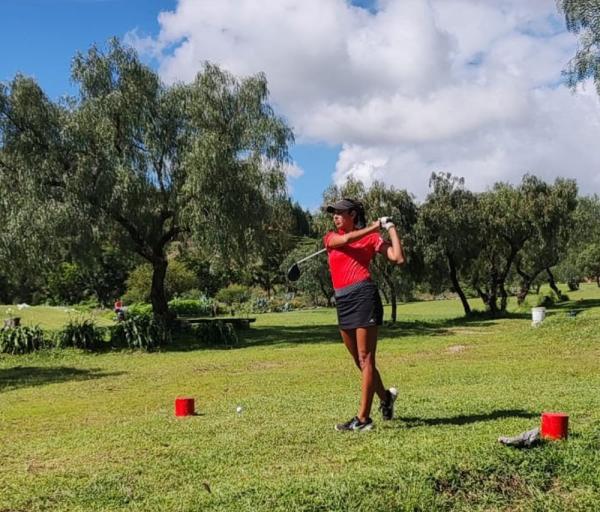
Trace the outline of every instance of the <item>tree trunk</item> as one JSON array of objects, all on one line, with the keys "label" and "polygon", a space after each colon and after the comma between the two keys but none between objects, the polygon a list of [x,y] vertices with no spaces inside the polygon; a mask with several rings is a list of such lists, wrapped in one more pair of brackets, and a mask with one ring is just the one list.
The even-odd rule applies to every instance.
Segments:
[{"label": "tree trunk", "polygon": [[491,283],[488,292],[483,292],[478,286],[476,289],[485,306],[488,311],[494,315],[498,312],[497,299],[497,286],[495,283]]},{"label": "tree trunk", "polygon": [[455,292],[459,295],[466,316],[471,315],[471,309],[467,299],[458,281],[456,267],[453,258],[447,255],[451,281]]},{"label": "tree trunk", "polygon": [[395,323],[397,319],[397,295],[394,283],[392,277],[389,277],[384,274],[384,278],[389,289],[389,301],[391,305],[391,323]]},{"label": "tree trunk", "polygon": [[[535,279],[543,269],[535,271],[532,275],[528,275],[520,269],[517,264],[517,273],[521,276],[522,280],[520,289],[517,295],[517,300],[519,305],[522,305],[531,289],[532,284]],[[537,292],[539,294],[539,287]]]},{"label": "tree trunk", "polygon": [[500,302],[500,311],[505,312],[507,307],[508,297],[504,284],[503,280],[499,285],[501,301]]},{"label": "tree trunk", "polygon": [[531,285],[531,281],[522,281],[521,286],[518,293],[517,294],[517,302],[519,306],[523,304],[530,290]]},{"label": "tree trunk", "polygon": [[165,289],[165,280],[168,263],[166,259],[164,257],[160,258],[155,258],[152,262],[153,270],[151,292],[151,300],[154,318],[159,321],[168,325],[172,319],[172,318],[169,312]]},{"label": "tree trunk", "polygon": [[548,281],[551,288],[555,293],[557,297],[559,301],[562,295],[556,284],[554,277],[551,271],[550,272],[550,268],[546,268],[546,270],[548,277]]}]

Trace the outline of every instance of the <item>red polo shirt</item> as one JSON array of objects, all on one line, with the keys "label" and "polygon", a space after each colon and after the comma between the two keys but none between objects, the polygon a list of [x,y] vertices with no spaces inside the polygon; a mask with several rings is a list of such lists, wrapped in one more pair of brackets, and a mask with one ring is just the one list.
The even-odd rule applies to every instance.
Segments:
[{"label": "red polo shirt", "polygon": [[[337,248],[329,248],[328,244],[330,237],[336,233],[332,231],[326,234],[323,239],[328,255],[329,266],[334,289],[339,289],[370,278],[369,265],[374,256],[379,250],[384,241],[378,233],[371,233],[358,240]],[[337,234],[344,234],[344,230],[339,230]]]}]

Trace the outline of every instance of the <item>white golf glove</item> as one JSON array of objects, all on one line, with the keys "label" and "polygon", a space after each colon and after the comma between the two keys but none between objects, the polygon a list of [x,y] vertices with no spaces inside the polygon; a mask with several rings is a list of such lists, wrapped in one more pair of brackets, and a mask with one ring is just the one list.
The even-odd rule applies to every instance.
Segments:
[{"label": "white golf glove", "polygon": [[379,219],[382,230],[383,229],[389,230],[390,228],[395,226],[393,222],[391,217],[385,216],[386,217],[382,217]]}]

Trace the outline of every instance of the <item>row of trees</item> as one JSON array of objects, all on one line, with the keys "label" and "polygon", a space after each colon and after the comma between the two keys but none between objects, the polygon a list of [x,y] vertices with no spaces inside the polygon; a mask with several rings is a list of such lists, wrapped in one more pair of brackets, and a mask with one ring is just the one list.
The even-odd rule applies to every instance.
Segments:
[{"label": "row of trees", "polygon": [[[254,284],[270,293],[276,285],[284,285],[283,272],[290,263],[320,245],[320,236],[332,226],[326,214],[308,214],[288,199],[283,170],[293,132],[269,105],[266,78],[261,74],[241,80],[208,63],[191,83],[168,86],[128,48],[113,39],[105,53],[95,47],[73,59],[72,80],[80,88],[77,96],[52,102],[34,80],[20,75],[0,88],[0,288],[5,301],[36,292],[39,298],[64,294],[65,283],[77,282],[79,289],[105,303],[121,293],[134,268],[150,277],[150,298],[157,320],[170,321],[165,283],[169,262],[180,261],[199,279],[199,288],[209,294],[230,282]],[[324,191],[324,203],[343,196],[362,197],[372,218],[390,214],[397,219],[410,264],[401,269],[376,261],[374,271],[395,313],[397,301],[409,298],[417,286],[436,292],[451,288],[460,297],[467,315],[470,311],[467,295],[476,293],[492,313],[505,310],[510,289],[518,282],[521,302],[542,274],[554,285],[554,271],[567,272],[574,283],[583,276],[598,276],[598,198],[577,198],[576,183],[561,178],[552,185],[528,174],[518,186],[501,183],[479,195],[468,190],[462,179],[441,172],[430,177],[431,192],[423,204],[417,205],[409,193],[377,182],[367,189],[355,180]],[[323,258],[308,262],[297,288],[314,298],[331,296],[331,285]]]},{"label": "row of trees", "polygon": [[[600,245],[600,201],[597,196],[578,198],[574,180],[557,179],[554,184],[549,184],[532,175],[526,175],[518,186],[500,182],[484,193],[473,193],[465,187],[464,180],[447,173],[437,173],[430,177],[430,195],[418,206],[407,192],[377,182],[367,190],[360,182],[350,181],[340,188],[332,187],[325,194],[325,201],[342,196],[364,198],[371,218],[390,213],[396,220],[406,249],[408,264],[400,268],[375,260],[374,272],[392,306],[392,315],[394,319],[397,299],[408,299],[416,288],[438,294],[449,289],[460,297],[465,313],[471,314],[468,296],[479,296],[488,311],[495,313],[506,311],[509,294],[515,293],[521,304],[535,284],[546,278],[558,297],[562,295],[556,285],[556,277],[570,282],[574,289],[584,277],[595,278],[600,286],[600,273],[598,269]],[[309,293],[328,296],[332,293],[325,263],[323,259],[308,264],[297,286]],[[327,215],[317,215],[314,219],[314,231],[322,233],[331,228]],[[310,249],[318,247],[318,239]]]}]

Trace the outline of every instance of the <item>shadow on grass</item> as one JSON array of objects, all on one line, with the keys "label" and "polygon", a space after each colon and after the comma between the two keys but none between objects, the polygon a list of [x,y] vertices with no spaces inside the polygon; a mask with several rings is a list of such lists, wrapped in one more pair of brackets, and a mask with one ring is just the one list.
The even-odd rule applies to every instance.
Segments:
[{"label": "shadow on grass", "polygon": [[566,311],[567,313],[572,312],[576,315],[588,309],[600,307],[600,299],[581,299],[579,300],[572,300],[554,304],[548,308],[549,314],[557,314]]},{"label": "shadow on grass", "polygon": [[[531,318],[527,313],[507,313],[500,317],[489,317],[484,314],[433,321],[417,320],[407,321],[387,322],[379,329],[379,338],[390,337],[396,338],[414,336],[449,336],[457,334],[451,329],[458,327],[489,328],[497,324],[500,319],[516,319]],[[341,342],[339,331],[336,324],[327,325],[295,326],[274,326],[253,328],[244,332],[242,346],[252,346],[297,343],[301,344],[310,343],[322,343]]]},{"label": "shadow on grass", "polygon": [[[247,330],[239,331],[240,343],[234,346],[212,344],[196,340],[191,336],[181,334],[174,336],[173,344],[161,348],[161,351],[187,351],[213,349],[239,349],[258,346],[269,346],[297,344],[332,343],[341,343],[340,333],[336,324],[324,324],[320,325],[297,325],[293,326],[277,325],[258,327],[254,326]],[[506,313],[499,317],[491,317],[483,313],[477,313],[471,316],[430,321],[420,320],[390,322],[386,321],[379,331],[379,338],[390,337],[397,338],[413,336],[451,336],[456,334],[452,329],[459,327],[476,327],[489,328],[495,326],[501,319],[527,319],[531,316],[526,313]]]},{"label": "shadow on grass", "polygon": [[406,417],[398,416],[396,419],[399,428],[412,428],[426,426],[449,425],[462,425],[479,422],[492,421],[499,419],[510,418],[538,418],[540,414],[518,409],[509,409],[507,410],[498,410],[483,414],[465,415],[460,415],[451,417],[433,418],[428,418]]},{"label": "shadow on grass", "polygon": [[71,381],[81,381],[121,375],[126,372],[106,372],[100,369],[83,369],[68,367],[45,367],[17,366],[12,368],[0,369],[0,392],[8,391],[21,388],[56,383]]}]

